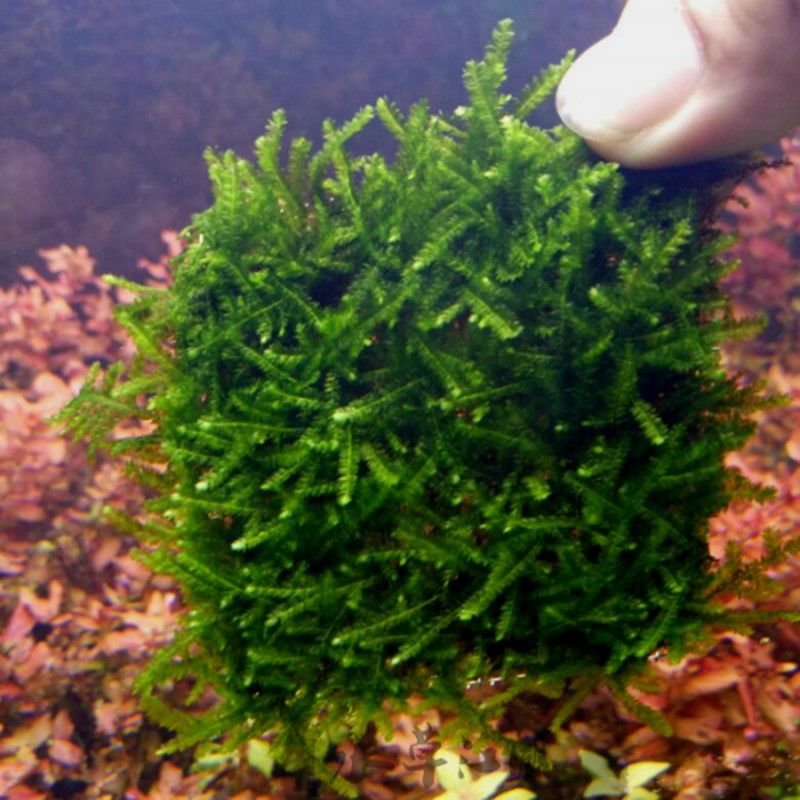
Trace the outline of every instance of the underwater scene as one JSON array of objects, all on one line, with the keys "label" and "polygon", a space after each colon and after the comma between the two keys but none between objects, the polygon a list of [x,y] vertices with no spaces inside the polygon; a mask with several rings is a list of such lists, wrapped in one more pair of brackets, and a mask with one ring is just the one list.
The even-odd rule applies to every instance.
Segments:
[{"label": "underwater scene", "polygon": [[795,1],[674,3],[667,0],[142,0],[3,0],[0,10],[0,796],[9,800],[336,800],[572,800],[576,798],[786,800],[800,796],[800,131],[800,11]]}]

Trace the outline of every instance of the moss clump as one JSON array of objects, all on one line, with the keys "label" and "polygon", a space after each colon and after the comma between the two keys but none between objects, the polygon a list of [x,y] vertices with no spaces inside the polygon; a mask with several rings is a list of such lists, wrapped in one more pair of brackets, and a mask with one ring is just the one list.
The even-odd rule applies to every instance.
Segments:
[{"label": "moss clump", "polygon": [[[715,585],[706,549],[707,520],[746,488],[723,464],[723,455],[746,440],[756,394],[737,387],[720,366],[716,346],[738,331],[716,284],[728,267],[715,258],[725,243],[707,225],[708,194],[683,185],[664,192],[645,179],[627,185],[617,166],[594,160],[571,132],[535,128],[524,120],[557,83],[564,67],[550,69],[515,101],[501,92],[512,28],[501,22],[484,59],[464,70],[469,104],[445,118],[418,104],[405,116],[383,99],[339,128],[326,123],[322,148],[295,139],[281,167],[282,113],[275,113],[251,164],[230,154],[208,156],[216,202],[193,220],[171,290],[145,292],[120,314],[141,354],[126,377],[114,370],[101,387],[89,384],[67,416],[77,433],[100,437],[112,422],[129,414],[152,419],[156,432],[126,446],[169,463],[155,507],[170,523],[150,530],[158,546],[151,563],[181,580],[193,605],[180,638],[152,667],[142,684],[147,692],[171,675],[191,674],[212,682],[223,699],[217,711],[200,721],[149,700],[151,709],[182,732],[181,744],[235,730],[241,738],[274,728],[280,758],[321,765],[330,742],[360,733],[388,699],[399,705],[413,692],[461,713],[459,731],[489,735],[487,721],[498,710],[465,705],[463,687],[478,676],[505,676],[510,692],[588,675],[622,683],[663,643],[677,652],[720,613],[709,599]],[[396,138],[397,155],[353,157],[344,145],[376,115]]]}]

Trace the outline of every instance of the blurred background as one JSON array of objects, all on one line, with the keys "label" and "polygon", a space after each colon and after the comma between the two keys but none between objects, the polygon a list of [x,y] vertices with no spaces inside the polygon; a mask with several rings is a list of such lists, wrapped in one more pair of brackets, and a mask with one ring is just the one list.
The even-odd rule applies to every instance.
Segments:
[{"label": "blurred background", "polygon": [[[252,144],[275,107],[287,109],[290,135],[317,137],[323,118],[344,121],[361,106],[385,94],[404,108],[425,96],[433,109],[450,110],[464,99],[460,73],[466,60],[480,56],[496,22],[505,16],[515,19],[517,35],[508,84],[513,92],[570,48],[583,49],[611,28],[625,0],[135,0],[0,0],[0,286],[14,282],[20,264],[37,263],[36,250],[62,243],[87,245],[103,271],[134,276],[138,257],[155,257],[164,249],[158,234],[164,228],[181,228],[211,201],[202,153],[206,145],[250,156]],[[384,149],[388,143],[377,124],[358,140],[363,149]],[[556,122],[551,107],[537,121],[542,125]]]}]

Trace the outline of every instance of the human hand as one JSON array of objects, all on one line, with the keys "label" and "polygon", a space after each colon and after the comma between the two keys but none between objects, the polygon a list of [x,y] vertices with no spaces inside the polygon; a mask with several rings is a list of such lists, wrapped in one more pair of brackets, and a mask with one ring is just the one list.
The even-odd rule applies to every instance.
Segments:
[{"label": "human hand", "polygon": [[555,102],[564,123],[582,136],[599,155],[629,167],[654,168],[709,159],[751,149],[775,139],[800,123],[800,0],[629,0],[614,31],[580,56],[561,82]]}]

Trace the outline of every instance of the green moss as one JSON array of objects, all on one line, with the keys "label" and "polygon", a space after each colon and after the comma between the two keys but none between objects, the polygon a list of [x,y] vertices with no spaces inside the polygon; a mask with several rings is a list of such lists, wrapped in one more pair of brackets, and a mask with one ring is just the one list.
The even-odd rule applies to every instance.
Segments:
[{"label": "green moss", "polygon": [[[290,766],[308,762],[325,775],[322,760],[331,741],[360,733],[388,699],[399,707],[412,692],[460,713],[458,731],[492,735],[487,722],[500,708],[468,706],[462,696],[469,679],[503,675],[510,690],[558,688],[569,678],[578,692],[600,677],[618,692],[659,645],[679,652],[721,614],[709,596],[721,583],[709,571],[706,536],[709,518],[748,488],[723,465],[723,455],[745,442],[758,392],[738,388],[719,364],[718,343],[748,327],[735,324],[716,284],[728,267],[716,258],[726,243],[707,224],[717,185],[675,180],[668,191],[653,177],[627,181],[615,165],[596,161],[570,131],[533,128],[524,118],[553,90],[565,66],[551,69],[515,100],[501,93],[512,27],[499,25],[484,60],[465,67],[469,104],[446,117],[417,104],[405,117],[384,99],[339,128],[327,123],[318,153],[303,138],[293,142],[281,167],[283,116],[279,111],[255,146],[255,163],[208,153],[215,204],[195,217],[170,290],[145,292],[119,315],[135,339],[140,357],[130,372],[87,387],[66,415],[76,432],[96,436],[126,414],[152,419],[157,433],[126,446],[170,465],[154,508],[168,522],[149,531],[158,548],[150,563],[180,579],[192,606],[177,644],[157,658],[142,682],[151,712],[183,733],[178,745],[230,732],[241,738],[275,728],[277,753]],[[180,673],[212,682],[223,699],[219,709],[201,721],[163,705],[152,691],[166,678]],[[395,158],[350,155],[345,143],[376,116],[398,140]]]}]

